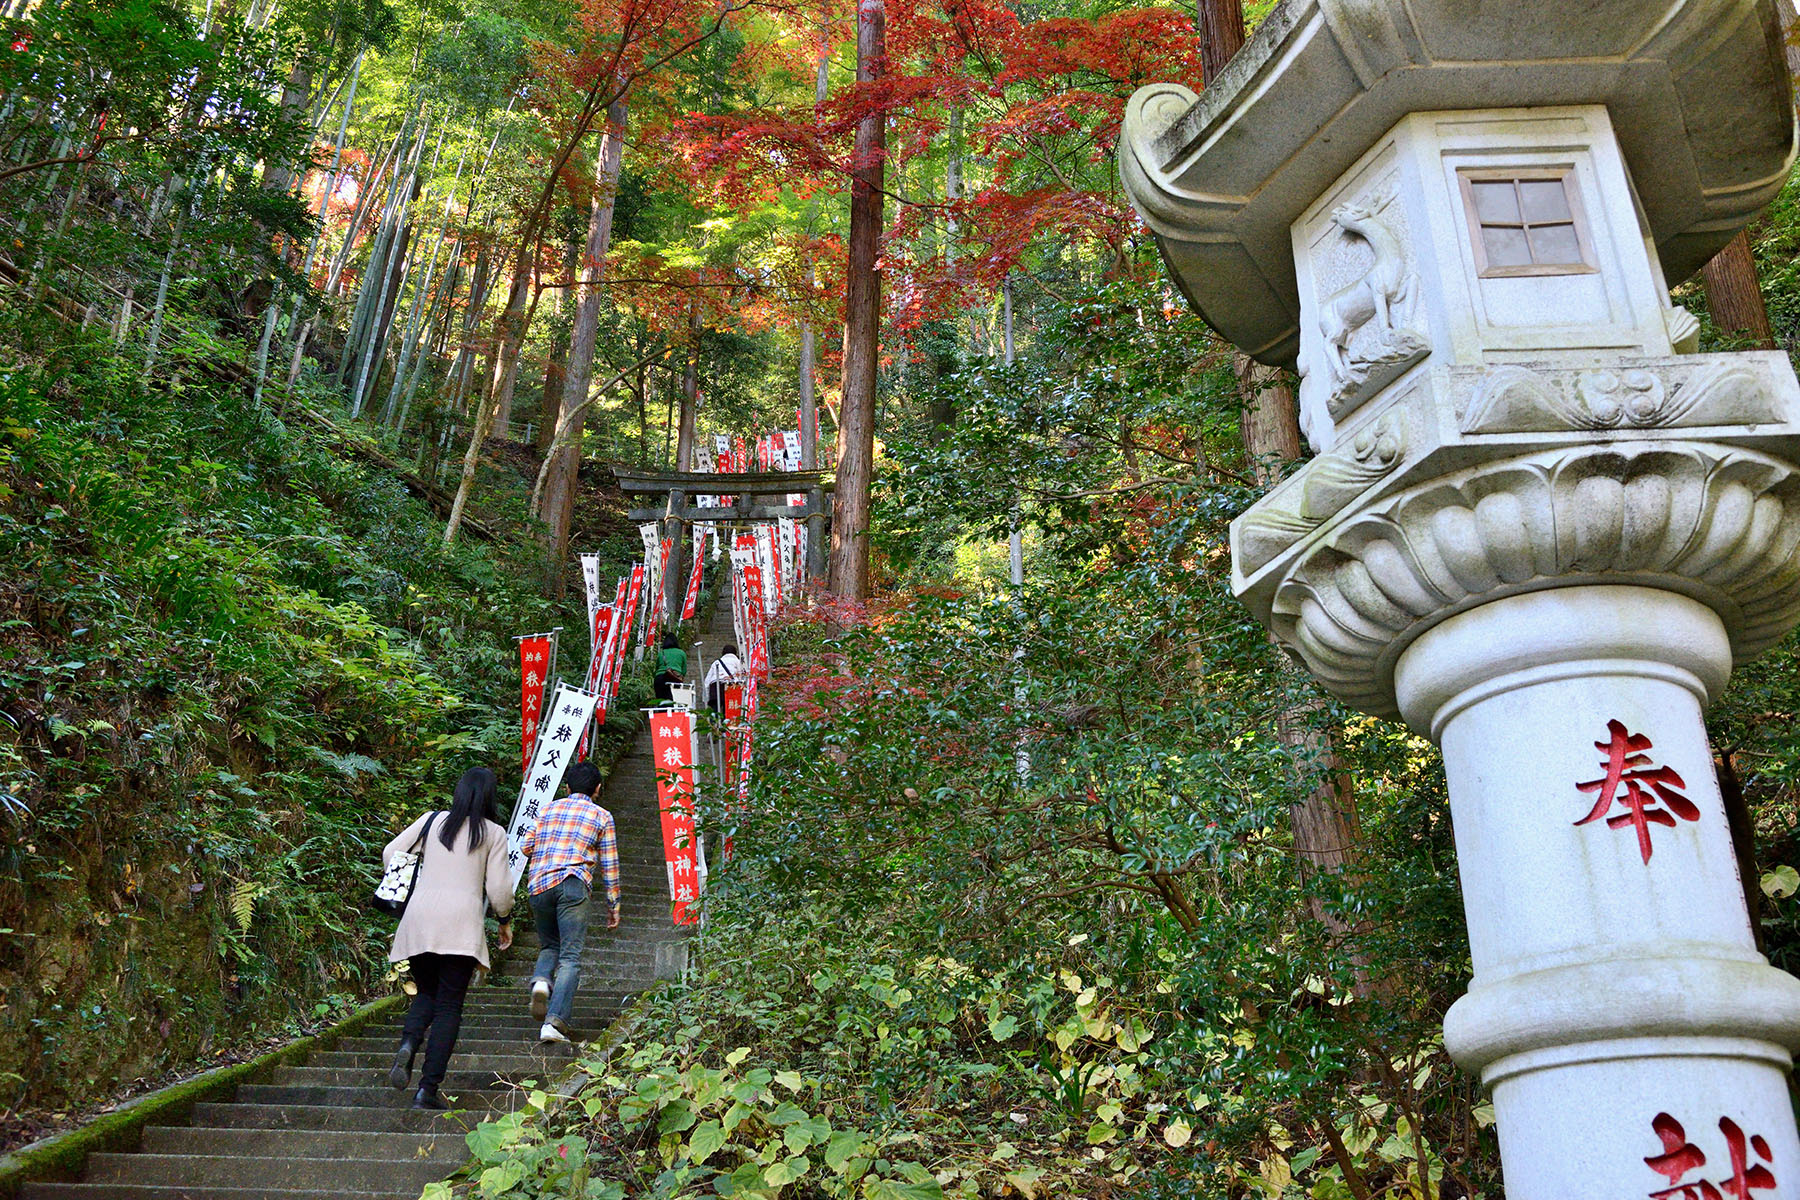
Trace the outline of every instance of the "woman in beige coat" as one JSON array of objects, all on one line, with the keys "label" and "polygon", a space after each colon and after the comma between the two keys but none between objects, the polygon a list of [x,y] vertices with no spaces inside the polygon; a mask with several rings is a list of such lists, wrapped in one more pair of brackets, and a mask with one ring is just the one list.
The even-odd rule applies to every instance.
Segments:
[{"label": "woman in beige coat", "polygon": [[426,1052],[419,1088],[410,1107],[417,1109],[446,1110],[438,1095],[458,1034],[465,997],[477,966],[489,967],[484,912],[491,905],[499,921],[498,945],[504,951],[513,943],[510,916],[514,899],[507,859],[507,838],[496,817],[494,772],[486,768],[471,768],[459,780],[449,812],[424,813],[383,849],[384,870],[402,851],[417,850],[422,856],[413,890],[397,929],[389,961],[408,961],[417,987],[388,1080],[398,1090],[409,1086],[414,1059],[421,1044]]}]

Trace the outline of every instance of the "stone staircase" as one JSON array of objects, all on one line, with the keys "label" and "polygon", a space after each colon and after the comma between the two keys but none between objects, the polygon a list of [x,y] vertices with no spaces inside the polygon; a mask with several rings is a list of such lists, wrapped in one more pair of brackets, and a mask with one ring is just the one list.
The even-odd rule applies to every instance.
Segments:
[{"label": "stone staircase", "polygon": [[[428,1182],[444,1178],[469,1160],[463,1134],[482,1118],[515,1105],[524,1079],[546,1082],[573,1062],[572,1048],[539,1048],[539,1023],[528,1011],[527,981],[539,945],[523,901],[516,911],[517,941],[508,955],[495,959],[495,976],[468,996],[461,1032],[442,1093],[458,1110],[442,1114],[409,1110],[412,1091],[396,1092],[385,1083],[403,1015],[334,1041],[299,1065],[279,1067],[265,1083],[239,1085],[231,1101],[195,1104],[186,1125],[147,1126],[137,1152],[90,1154],[80,1182],[26,1184],[20,1200],[329,1200],[412,1200]],[[602,1032],[636,994],[685,962],[684,936],[671,923],[648,727],[607,779],[603,803],[617,823],[623,891],[621,927],[609,932],[598,912],[590,927],[581,986],[571,1021],[577,1039]]]}]

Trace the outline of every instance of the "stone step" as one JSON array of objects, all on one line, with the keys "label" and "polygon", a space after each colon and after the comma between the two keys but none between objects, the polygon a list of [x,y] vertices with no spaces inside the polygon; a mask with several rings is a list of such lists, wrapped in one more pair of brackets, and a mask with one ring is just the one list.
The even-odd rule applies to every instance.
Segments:
[{"label": "stone step", "polygon": [[[554,1056],[536,1054],[537,1042],[520,1040],[511,1042],[497,1041],[506,1048],[495,1051],[476,1051],[459,1038],[450,1061],[451,1076],[487,1073],[509,1078],[527,1074],[541,1075],[545,1070],[558,1071],[567,1066],[573,1056],[566,1054]],[[385,1081],[394,1057],[391,1046],[386,1052],[320,1052],[309,1058],[306,1069],[320,1068],[353,1073],[353,1082]],[[422,1054],[415,1059],[415,1081],[423,1059]]]},{"label": "stone step", "polygon": [[[240,1084],[235,1093],[240,1102],[253,1104],[306,1105],[354,1108],[406,1109],[412,1099],[410,1094],[383,1086],[295,1085],[272,1084]],[[505,1111],[511,1108],[518,1098],[517,1090],[509,1088],[465,1089],[453,1092],[447,1088],[442,1098],[456,1107],[479,1113]]]},{"label": "stone step", "polygon": [[[270,1083],[279,1086],[381,1088],[389,1091],[386,1068],[377,1071],[369,1067],[305,1066],[277,1068]],[[497,1088],[513,1081],[504,1073],[489,1069],[453,1053],[441,1090],[451,1093]],[[527,1072],[536,1073],[536,1065],[528,1060],[525,1065]],[[411,1093],[395,1092],[409,1098]],[[416,1086],[417,1071],[413,1079]]]},{"label": "stone step", "polygon": [[[463,1036],[458,1037],[455,1050],[456,1056],[501,1055],[533,1055],[550,1065],[565,1064],[575,1056],[570,1048],[538,1043],[534,1032],[530,1038],[479,1039]],[[326,1054],[354,1056],[385,1071],[391,1064],[398,1042],[397,1037],[346,1039],[339,1043],[337,1050],[314,1055],[308,1062],[313,1065],[357,1065],[346,1060],[327,1058]]]},{"label": "stone step", "polygon": [[170,1186],[213,1185],[252,1188],[370,1191],[417,1190],[449,1173],[440,1162],[410,1160],[288,1157],[254,1157],[230,1154],[208,1155],[138,1153],[132,1154],[102,1153],[89,1155],[84,1180],[93,1183],[129,1183]]},{"label": "stone step", "polygon": [[146,1153],[166,1155],[239,1155],[257,1157],[283,1156],[310,1158],[389,1159],[397,1161],[425,1161],[459,1167],[470,1157],[466,1139],[460,1131],[433,1133],[274,1128],[188,1127],[160,1126],[145,1129],[140,1149]]},{"label": "stone step", "polygon": [[[483,997],[480,1003],[466,1003],[463,1012],[464,1022],[484,1017],[529,1012],[529,995],[525,988],[501,996]],[[578,989],[571,1013],[578,1020],[611,1020],[623,1008],[624,1000],[607,997],[593,997]],[[396,1021],[395,1028],[399,1027],[403,1022]]]},{"label": "stone step", "polygon": [[231,1187],[183,1185],[154,1185],[109,1182],[105,1183],[55,1183],[25,1184],[19,1191],[20,1200],[416,1200],[420,1189],[360,1191],[338,1187],[322,1190],[300,1190],[263,1187]]},{"label": "stone step", "polygon": [[[465,1024],[472,1018],[528,1012],[530,1002],[528,989],[521,980],[520,985],[501,994],[482,998],[481,1004],[471,1000],[465,1004],[463,1015]],[[637,992],[623,996],[603,995],[595,996],[582,989],[577,992],[574,1011],[600,1019],[609,1019],[624,1007]],[[405,1022],[398,1018],[391,1026],[397,1031]]]},{"label": "stone step", "polygon": [[459,1135],[476,1124],[477,1114],[466,1112],[441,1113],[397,1107],[337,1106],[302,1104],[202,1102],[194,1106],[192,1118],[205,1127],[239,1130],[288,1129],[389,1133],[432,1134],[447,1130]]},{"label": "stone step", "polygon": [[[513,1022],[493,1022],[475,1030],[465,1029],[464,1033],[473,1040],[509,1043],[516,1047],[535,1047],[538,1043],[542,1022],[526,1017]],[[584,1042],[601,1035],[607,1026],[601,1025],[585,1026],[577,1023],[568,1030],[568,1035],[575,1043]],[[453,1071],[456,1063],[453,1057],[452,1066]]]}]

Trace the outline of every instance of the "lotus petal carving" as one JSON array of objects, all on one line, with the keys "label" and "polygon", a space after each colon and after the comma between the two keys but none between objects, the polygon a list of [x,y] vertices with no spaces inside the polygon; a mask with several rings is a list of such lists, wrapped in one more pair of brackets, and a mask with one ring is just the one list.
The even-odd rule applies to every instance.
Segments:
[{"label": "lotus petal carving", "polygon": [[1754,452],[1704,442],[1622,443],[1549,451],[1474,468],[1387,496],[1331,531],[1285,578],[1274,596],[1272,628],[1280,641],[1297,651],[1322,684],[1348,704],[1378,716],[1398,717],[1392,687],[1393,663],[1414,638],[1448,616],[1501,596],[1590,582],[1632,584],[1682,591],[1716,609],[1741,661],[1765,649],[1800,621],[1800,482],[1793,466]]}]

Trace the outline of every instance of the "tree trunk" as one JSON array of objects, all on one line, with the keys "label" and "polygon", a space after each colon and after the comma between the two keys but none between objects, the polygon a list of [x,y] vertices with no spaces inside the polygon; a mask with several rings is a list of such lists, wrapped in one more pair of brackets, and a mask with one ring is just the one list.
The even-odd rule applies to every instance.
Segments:
[{"label": "tree trunk", "polygon": [[[1342,766],[1331,730],[1321,724],[1322,701],[1315,697],[1298,703],[1277,716],[1277,737],[1295,763],[1301,783],[1289,807],[1294,851],[1304,876],[1342,872],[1355,861],[1360,829],[1352,781]],[[1244,400],[1240,431],[1258,483],[1272,483],[1284,465],[1301,457],[1302,443],[1294,388],[1281,372],[1238,355],[1240,393]],[[1335,934],[1348,932],[1349,924],[1332,916],[1318,899],[1309,900],[1310,915]]]},{"label": "tree trunk", "polygon": [[[834,594],[853,601],[866,598],[869,588],[869,526],[873,464],[880,315],[880,282],[876,267],[883,210],[885,115],[877,110],[860,120],[855,139],[855,170],[852,182],[847,263],[847,289],[838,444],[837,482],[833,508],[829,587]],[[885,10],[883,0],[858,0],[857,82],[875,81],[885,70]]]},{"label": "tree trunk", "polygon": [[622,165],[623,140],[628,119],[627,103],[622,99],[608,107],[608,126],[597,155],[595,195],[591,205],[587,237],[578,266],[580,272],[569,354],[557,417],[557,440],[567,444],[552,448],[544,495],[538,511],[546,526],[545,580],[549,594],[560,595],[581,454],[580,429],[562,429],[568,421],[582,421],[592,377],[603,288],[603,264],[610,247],[617,186]]},{"label": "tree trunk", "polygon": [[1740,231],[1733,240],[1701,269],[1709,310],[1720,332],[1749,338],[1759,349],[1773,349],[1774,344],[1769,318],[1759,285],[1753,256],[1745,232]]},{"label": "tree trunk", "polygon": [[676,442],[676,470],[682,472],[692,471],[698,401],[698,366],[701,330],[698,302],[691,302],[688,321],[689,343],[682,384]]},{"label": "tree trunk", "polygon": [[[818,409],[815,391],[816,333],[808,320],[801,325],[798,373],[798,411],[802,470],[815,470],[818,465]],[[819,28],[815,94],[815,107],[824,105],[829,95],[828,67],[830,52],[829,23],[822,18]],[[815,278],[811,261],[806,264],[804,279],[810,297]]]},{"label": "tree trunk", "polygon": [[495,413],[492,425],[504,434],[509,424],[523,341],[528,323],[528,306],[533,286],[535,234],[527,230],[514,260],[512,279],[505,308],[495,322],[492,373],[487,390]]},{"label": "tree trunk", "polygon": [[1200,44],[1203,80],[1209,86],[1245,42],[1246,34],[1242,0],[1196,0],[1197,32]]},{"label": "tree trunk", "polygon": [[[291,121],[299,121],[305,109],[312,84],[312,72],[307,59],[303,56],[294,66],[284,87],[281,105],[283,117]],[[270,161],[265,166],[261,185],[267,190],[279,194],[286,194],[297,183],[297,177],[286,162]]]},{"label": "tree trunk", "polygon": [[[562,408],[562,399],[572,338],[571,329],[559,322],[545,364],[537,428],[533,442],[541,459],[548,454],[553,445]],[[565,277],[568,286],[556,289],[553,295],[553,316],[560,316],[566,303],[572,306],[577,300],[573,294],[581,277],[582,257],[586,243],[586,231],[571,236],[565,257]]]},{"label": "tree trunk", "polygon": [[[816,469],[818,458],[817,453],[818,431],[814,373],[816,352],[814,332],[810,324],[803,324],[801,329],[798,371],[798,407],[801,444],[801,468],[808,471]],[[812,269],[809,263],[806,276],[809,286],[812,281]]]}]

